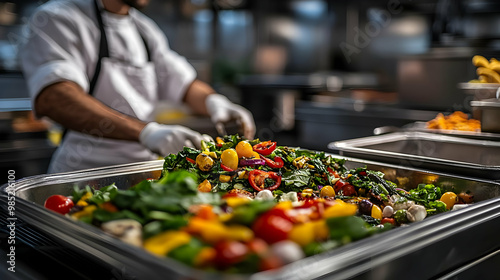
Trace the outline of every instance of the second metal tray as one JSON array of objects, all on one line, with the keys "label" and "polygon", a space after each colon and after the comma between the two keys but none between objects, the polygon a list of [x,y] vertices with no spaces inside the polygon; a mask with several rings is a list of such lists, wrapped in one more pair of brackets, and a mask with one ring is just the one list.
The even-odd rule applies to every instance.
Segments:
[{"label": "second metal tray", "polygon": [[383,135],[366,137],[329,143],[328,148],[339,151],[341,155],[380,161],[407,166],[440,171],[448,173],[468,176],[493,180],[500,180],[500,142],[453,137],[436,134],[416,132],[398,132]]}]

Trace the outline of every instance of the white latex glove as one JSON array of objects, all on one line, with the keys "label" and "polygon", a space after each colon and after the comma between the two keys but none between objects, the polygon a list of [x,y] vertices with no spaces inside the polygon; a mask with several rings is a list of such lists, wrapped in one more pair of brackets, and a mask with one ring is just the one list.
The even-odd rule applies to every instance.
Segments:
[{"label": "white latex glove", "polygon": [[158,154],[161,156],[165,156],[172,153],[177,153],[182,150],[184,146],[200,149],[202,140],[210,141],[211,139],[209,136],[207,137],[195,131],[183,126],[177,125],[163,125],[155,122],[151,122],[144,127],[139,136],[139,140],[141,144],[153,152]]},{"label": "white latex glove", "polygon": [[251,112],[239,105],[235,104],[228,100],[225,96],[218,94],[210,94],[206,99],[206,107],[209,114],[213,123],[217,125],[218,124],[227,122],[232,119],[236,119],[242,126],[244,133],[245,138],[249,139],[253,139],[255,135],[256,130],[254,121]]}]

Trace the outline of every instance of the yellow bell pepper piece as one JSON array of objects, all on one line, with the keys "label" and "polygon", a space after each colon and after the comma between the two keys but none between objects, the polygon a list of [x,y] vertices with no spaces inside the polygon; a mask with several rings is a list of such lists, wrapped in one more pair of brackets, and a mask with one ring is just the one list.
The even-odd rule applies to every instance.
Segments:
[{"label": "yellow bell pepper piece", "polygon": [[321,241],[327,240],[329,237],[329,229],[324,219],[319,219],[321,220],[312,221],[311,224],[312,224],[316,240]]},{"label": "yellow bell pepper piece", "polygon": [[217,222],[212,221],[207,223],[206,223],[204,227],[200,233],[202,239],[208,243],[209,243],[213,244],[223,240],[228,239],[228,233],[227,228],[224,224]]},{"label": "yellow bell pepper piece", "polygon": [[208,243],[215,243],[222,240],[227,239],[228,237],[227,227],[223,224],[218,221],[208,220],[203,219],[196,217],[192,217],[189,221],[186,231],[193,234],[199,235],[202,239]]},{"label": "yellow bell pepper piece", "polygon": [[219,221],[223,223],[229,221],[234,215],[231,213],[221,213],[223,214],[219,214],[218,217]]},{"label": "yellow bell pepper piece", "polygon": [[308,223],[299,224],[295,225],[289,233],[289,238],[292,242],[293,241],[303,247],[311,243],[315,240],[315,231],[314,233],[315,226],[310,222],[306,222]]},{"label": "yellow bell pepper piece", "polygon": [[225,143],[223,139],[220,137],[216,137],[216,143],[221,145]]},{"label": "yellow bell pepper piece", "polygon": [[283,209],[285,210],[292,209],[293,207],[293,205],[291,201],[282,201],[284,202],[280,202],[275,206],[273,207],[276,208]]},{"label": "yellow bell pepper piece", "polygon": [[210,247],[205,247],[201,249],[201,250],[195,258],[193,262],[194,266],[197,267],[202,267],[212,262],[216,255],[216,251],[214,248]]},{"label": "yellow bell pepper piece", "polygon": [[90,205],[85,207],[80,211],[75,213],[74,212],[71,216],[74,218],[79,219],[83,217],[92,215],[92,214],[97,208],[98,207],[94,205]]},{"label": "yellow bell pepper piece", "polygon": [[206,179],[198,185],[198,191],[203,192],[210,192],[212,189],[211,183]]},{"label": "yellow bell pepper piece", "polygon": [[76,205],[81,206],[88,206],[87,200],[91,197],[92,197],[92,193],[90,192],[86,192],[78,201],[76,204]]},{"label": "yellow bell pepper piece", "polygon": [[245,226],[241,225],[229,225],[231,226],[227,226],[227,228],[228,238],[232,240],[241,241],[245,242],[248,241],[252,240],[254,238],[254,234],[252,230],[249,228]]},{"label": "yellow bell pepper piece", "polygon": [[380,207],[374,204],[372,207],[371,212],[371,216],[376,219],[382,220],[382,211]]},{"label": "yellow bell pepper piece", "polygon": [[320,197],[334,197],[335,195],[335,191],[333,187],[328,185],[322,188],[320,192]]},{"label": "yellow bell pepper piece", "polygon": [[331,206],[326,209],[323,215],[324,218],[330,218],[335,217],[350,216],[355,215],[356,212],[358,207],[356,205],[344,202],[341,200],[337,199],[335,204]]},{"label": "yellow bell pepper piece", "polygon": [[144,243],[144,248],[151,253],[160,256],[165,256],[172,250],[176,248],[186,244],[190,241],[191,237],[188,233],[181,231],[175,231],[167,231],[159,234],[147,239]]},{"label": "yellow bell pepper piece", "polygon": [[458,197],[455,193],[451,192],[446,192],[441,196],[440,200],[446,204],[446,209],[450,210],[458,201]]},{"label": "yellow bell pepper piece", "polygon": [[229,182],[231,180],[231,176],[227,175],[220,175],[219,177],[219,181],[223,183]]},{"label": "yellow bell pepper piece", "polygon": [[232,208],[239,206],[239,205],[243,205],[249,203],[251,200],[251,198],[245,197],[228,197],[226,200],[226,202],[229,207],[234,207]]}]

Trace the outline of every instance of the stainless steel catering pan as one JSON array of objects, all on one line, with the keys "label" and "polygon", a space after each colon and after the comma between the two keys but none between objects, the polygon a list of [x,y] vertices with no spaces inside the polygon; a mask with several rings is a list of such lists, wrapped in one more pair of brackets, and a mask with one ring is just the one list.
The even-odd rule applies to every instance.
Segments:
[{"label": "stainless steel catering pan", "polygon": [[489,99],[481,101],[471,101],[471,107],[475,110],[480,114],[481,125],[481,129],[484,131],[499,133],[500,131],[500,99],[495,98],[493,99]]},{"label": "stainless steel catering pan", "polygon": [[[497,235],[500,230],[500,184],[495,182],[448,175],[411,168],[402,167],[357,159],[347,158],[346,167],[351,168],[366,166],[372,170],[384,171],[387,179],[398,182],[406,188],[411,188],[420,183],[433,183],[457,192],[470,191],[474,194],[476,203],[463,209],[430,217],[423,221],[367,238],[321,254],[298,261],[279,270],[248,275],[234,275],[200,271],[185,266],[170,259],[161,259],[148,253],[142,249],[130,246],[104,233],[96,228],[49,211],[42,207],[43,201],[52,194],[69,195],[74,185],[82,186],[91,185],[98,188],[114,182],[121,188],[128,188],[143,179],[157,177],[162,167],[162,161],[123,165],[63,174],[43,175],[23,179],[15,183],[16,201],[16,218],[23,221],[32,227],[58,241],[65,246],[99,262],[122,275],[124,279],[328,279],[427,279],[453,272],[467,264],[479,260],[500,247],[500,240]],[[6,184],[1,189],[0,204],[3,208],[7,203]],[[92,268],[82,267],[83,272]]]},{"label": "stainless steel catering pan", "polygon": [[414,132],[398,132],[377,136],[373,136],[342,141],[332,142],[327,146],[331,149],[338,150],[341,155],[356,157],[402,165],[440,171],[448,173],[495,180],[500,180],[500,142],[468,139],[428,133]]},{"label": "stainless steel catering pan", "polygon": [[496,83],[459,83],[458,86],[465,93],[471,95],[473,95],[474,100],[482,100],[496,97],[496,93],[499,88],[500,88],[500,84]]}]

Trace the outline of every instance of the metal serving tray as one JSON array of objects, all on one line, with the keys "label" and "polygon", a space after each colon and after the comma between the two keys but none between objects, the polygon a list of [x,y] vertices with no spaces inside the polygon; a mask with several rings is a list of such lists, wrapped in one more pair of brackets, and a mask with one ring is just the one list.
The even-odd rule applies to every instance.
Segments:
[{"label": "metal serving tray", "polygon": [[500,121],[499,123],[500,115],[500,99],[496,98],[492,99],[488,99],[480,101],[471,101],[471,107],[475,110],[480,114],[481,125],[481,129],[484,131],[499,133],[500,131]]},{"label": "metal serving tray", "polygon": [[382,135],[366,137],[342,141],[333,142],[328,145],[329,149],[338,150],[341,155],[375,160],[402,165],[440,171],[448,173],[494,180],[500,180],[500,142],[469,139],[428,133],[414,132],[399,132]]},{"label": "metal serving tray", "polygon": [[[474,194],[476,203],[458,211],[453,211],[430,217],[421,222],[402,227],[355,242],[336,249],[295,262],[279,270],[258,273],[250,275],[235,275],[201,271],[186,266],[171,259],[162,259],[148,253],[142,249],[128,245],[92,226],[68,218],[43,208],[43,201],[52,194],[70,195],[74,185],[82,186],[91,185],[98,188],[114,182],[120,188],[125,189],[144,179],[159,176],[163,161],[157,161],[115,166],[69,173],[36,176],[23,179],[15,183],[16,196],[16,216],[18,221],[22,221],[65,246],[118,272],[126,279],[291,279],[349,279],[428,279],[456,271],[466,264],[479,260],[500,247],[500,240],[497,234],[500,230],[500,184],[495,182],[468,178],[350,158],[347,158],[346,167],[351,168],[366,166],[370,169],[383,171],[387,179],[398,182],[406,188],[413,188],[420,183],[434,183],[454,192],[470,191]],[[7,204],[6,185],[3,185],[0,194],[0,206],[4,208]],[[82,267],[83,272],[92,268]],[[16,229],[19,238],[22,231]]]}]

